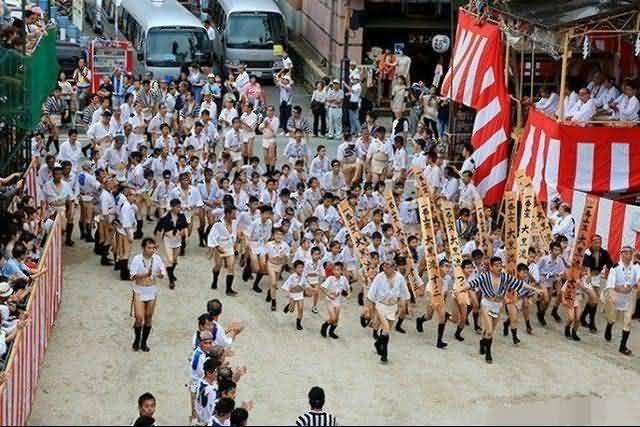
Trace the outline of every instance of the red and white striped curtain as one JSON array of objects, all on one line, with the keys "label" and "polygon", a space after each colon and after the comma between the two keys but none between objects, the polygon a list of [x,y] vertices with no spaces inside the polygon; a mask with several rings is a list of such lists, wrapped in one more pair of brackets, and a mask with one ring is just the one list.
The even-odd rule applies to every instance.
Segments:
[{"label": "red and white striped curtain", "polygon": [[5,372],[5,382],[0,385],[0,426],[21,426],[26,424],[30,412],[37,387],[41,365],[43,361],[50,332],[56,320],[61,301],[63,282],[63,236],[64,220],[63,216],[58,216],[48,238],[39,267],[47,267],[47,272],[37,280],[29,300],[27,310],[30,316],[26,327],[19,332],[14,342]]}]

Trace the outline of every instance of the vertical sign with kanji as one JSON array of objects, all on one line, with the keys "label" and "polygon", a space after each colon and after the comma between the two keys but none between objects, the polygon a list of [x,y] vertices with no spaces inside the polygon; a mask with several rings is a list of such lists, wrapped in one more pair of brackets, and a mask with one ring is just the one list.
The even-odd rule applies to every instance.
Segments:
[{"label": "vertical sign with kanji", "polygon": [[355,218],[353,209],[346,200],[338,204],[338,211],[349,234],[352,240],[356,254],[364,268],[368,271],[370,268],[370,261],[368,247],[368,243],[360,231]]},{"label": "vertical sign with kanji", "polygon": [[413,259],[409,249],[407,236],[401,223],[399,211],[398,209],[392,192],[386,192],[384,196],[388,213],[391,217],[391,223],[394,233],[397,237],[399,244],[399,251],[407,260],[408,274],[407,279],[409,283],[414,290],[420,287],[420,284],[415,275]]},{"label": "vertical sign with kanji", "polygon": [[435,305],[444,304],[444,296],[442,290],[442,283],[437,256],[437,246],[435,238],[431,203],[428,197],[420,197],[418,200],[419,214],[423,239],[423,244],[425,252],[425,258],[427,266],[427,271],[432,294],[432,303]]},{"label": "vertical sign with kanji", "polygon": [[517,263],[521,263],[528,264],[528,251],[531,244],[531,237],[534,218],[537,215],[536,210],[534,190],[532,186],[528,185],[521,189],[522,195],[522,208],[520,214],[520,225],[517,240]]},{"label": "vertical sign with kanji", "polygon": [[508,273],[515,273],[516,268],[517,250],[517,235],[518,231],[517,220],[517,201],[516,194],[512,192],[505,192],[504,198],[505,220],[505,233],[504,240],[507,258],[506,269]]},{"label": "vertical sign with kanji", "polygon": [[459,238],[455,224],[455,216],[453,203],[443,200],[440,204],[444,219],[444,227],[448,237],[450,256],[450,261],[454,267],[454,274],[455,278],[454,285],[454,289],[461,289],[465,283],[465,277],[461,266],[462,262],[462,253]]}]

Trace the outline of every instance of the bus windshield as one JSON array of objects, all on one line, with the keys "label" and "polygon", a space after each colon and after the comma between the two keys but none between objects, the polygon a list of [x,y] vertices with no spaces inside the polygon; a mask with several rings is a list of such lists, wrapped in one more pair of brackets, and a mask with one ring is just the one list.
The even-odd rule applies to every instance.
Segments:
[{"label": "bus windshield", "polygon": [[198,28],[169,28],[165,29],[161,28],[149,29],[147,40],[147,65],[153,67],[178,67],[184,64],[205,62],[208,58],[208,52],[209,40],[205,30]]},{"label": "bus windshield", "polygon": [[228,48],[250,49],[272,49],[274,44],[284,44],[286,32],[283,17],[279,14],[275,13],[257,12],[244,12],[242,13],[232,13],[228,20],[227,33],[227,41],[226,43]]}]

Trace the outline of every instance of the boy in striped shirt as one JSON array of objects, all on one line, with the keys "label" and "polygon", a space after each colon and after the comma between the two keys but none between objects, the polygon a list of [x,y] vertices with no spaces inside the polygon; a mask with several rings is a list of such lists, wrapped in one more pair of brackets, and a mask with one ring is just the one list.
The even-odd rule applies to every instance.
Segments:
[{"label": "boy in striped shirt", "polygon": [[302,415],[297,419],[296,424],[299,427],[306,427],[337,426],[336,418],[331,414],[324,412],[323,409],[325,402],[325,394],[323,389],[319,387],[313,387],[308,394],[309,400],[310,410]]},{"label": "boy in striped shirt", "polygon": [[507,273],[503,272],[503,262],[501,258],[497,257],[491,257],[489,271],[481,274],[474,280],[470,282],[471,288],[477,291],[482,297],[480,311],[480,315],[483,328],[483,334],[480,343],[480,354],[485,356],[486,363],[493,363],[491,349],[496,327],[500,319],[500,314],[508,293],[520,293],[523,283]]}]

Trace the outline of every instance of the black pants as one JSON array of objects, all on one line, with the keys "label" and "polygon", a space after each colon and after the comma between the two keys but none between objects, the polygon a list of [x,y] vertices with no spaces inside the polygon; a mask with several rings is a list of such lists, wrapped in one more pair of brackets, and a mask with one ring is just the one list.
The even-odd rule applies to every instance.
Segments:
[{"label": "black pants", "polygon": [[324,136],[326,133],[327,121],[326,123],[327,116],[327,112],[326,108],[323,104],[318,110],[313,112],[314,121],[313,124],[313,133],[316,137],[319,133],[318,131],[320,130],[320,134]]},{"label": "black pants", "polygon": [[292,105],[285,102],[283,100],[280,105],[280,128],[286,132],[287,130],[287,125],[288,121],[292,114]]},{"label": "black pants", "polygon": [[439,138],[438,126],[436,121],[424,117],[423,120],[425,127],[431,129],[435,138]]}]

